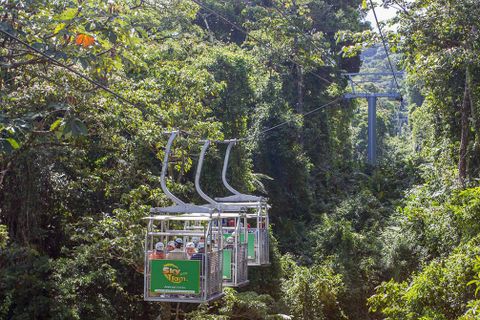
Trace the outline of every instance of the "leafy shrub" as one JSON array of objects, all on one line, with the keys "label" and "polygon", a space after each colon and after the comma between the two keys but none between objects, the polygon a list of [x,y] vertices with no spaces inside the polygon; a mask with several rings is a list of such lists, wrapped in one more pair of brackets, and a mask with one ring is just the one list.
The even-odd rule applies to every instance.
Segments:
[{"label": "leafy shrub", "polygon": [[285,277],[282,282],[282,290],[284,303],[288,308],[295,319],[315,320],[328,319],[346,319],[339,305],[338,296],[343,289],[342,277],[334,273],[332,269],[326,266],[317,265],[310,268],[303,266],[297,266],[291,255],[285,255],[282,260],[283,273]]},{"label": "leafy shrub", "polygon": [[342,279],[348,289],[345,295],[341,295],[342,305],[347,314],[353,318],[361,318],[366,317],[368,311],[364,304],[366,300],[374,290],[374,287],[382,281],[380,277],[383,269],[382,262],[382,242],[378,235],[381,233],[388,220],[389,210],[372,195],[367,189],[341,202],[333,212],[322,216],[321,222],[310,233],[313,245],[314,258],[317,264],[321,264],[328,260],[334,271],[342,275]]},{"label": "leafy shrub", "polygon": [[50,318],[50,309],[53,303],[49,294],[52,284],[48,279],[52,269],[50,259],[33,248],[23,247],[12,245],[2,252],[0,254],[0,319],[9,319],[13,320],[28,319],[46,319]]},{"label": "leafy shrub", "polygon": [[188,314],[187,319],[196,320],[206,320],[213,319],[217,320],[238,319],[249,319],[253,320],[270,319],[274,319],[276,314],[275,301],[271,296],[264,294],[257,294],[256,292],[250,291],[239,293],[232,288],[225,288],[224,291],[225,295],[221,300],[208,304],[203,304],[196,310]]},{"label": "leafy shrub", "polygon": [[446,258],[437,259],[431,262],[420,272],[414,275],[410,281],[398,282],[392,280],[383,283],[376,289],[376,294],[369,298],[368,303],[372,312],[380,312],[390,320],[439,319],[456,319],[466,313],[474,298],[474,288],[467,285],[474,276],[474,267],[477,261],[476,257],[480,254],[480,237],[476,237],[466,244],[462,245]]}]

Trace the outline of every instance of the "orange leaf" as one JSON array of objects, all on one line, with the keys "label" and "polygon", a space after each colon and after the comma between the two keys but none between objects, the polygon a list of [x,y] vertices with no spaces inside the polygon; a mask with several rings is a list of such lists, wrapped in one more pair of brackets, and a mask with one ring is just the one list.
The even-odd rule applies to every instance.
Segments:
[{"label": "orange leaf", "polygon": [[78,45],[82,45],[85,49],[86,48],[94,44],[95,42],[95,41],[94,37],[84,34],[78,34],[75,39],[75,43]]}]

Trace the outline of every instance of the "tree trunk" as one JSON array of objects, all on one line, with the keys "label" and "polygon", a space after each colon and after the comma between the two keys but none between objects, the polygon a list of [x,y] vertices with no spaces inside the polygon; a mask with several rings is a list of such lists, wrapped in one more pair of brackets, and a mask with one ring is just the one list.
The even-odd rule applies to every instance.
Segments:
[{"label": "tree trunk", "polygon": [[[467,66],[467,79],[469,91],[469,99],[471,116],[472,120],[472,124],[474,129],[474,136],[473,157],[472,161],[475,168],[479,168],[480,146],[480,116],[478,111],[478,107],[476,103],[475,86],[473,79],[473,74],[471,69]],[[474,174],[474,172],[470,172]]]},{"label": "tree trunk", "polygon": [[462,186],[465,186],[465,182],[467,175],[467,151],[469,140],[469,133],[470,125],[469,127],[470,104],[470,95],[468,83],[468,69],[467,67],[465,82],[465,87],[463,101],[461,108],[461,137],[459,155],[458,169],[459,173],[459,180]]},{"label": "tree trunk", "polygon": [[302,114],[304,110],[304,79],[303,70],[302,66],[298,65],[297,64],[297,69],[296,67],[297,73],[297,113]]},{"label": "tree trunk", "polygon": [[[301,65],[300,64],[296,64],[296,86],[297,96],[296,109],[297,113],[302,114],[304,109],[304,80],[303,69]],[[295,56],[298,55],[299,50],[298,46],[298,37],[296,34],[294,37],[294,52]],[[297,5],[295,0],[292,1],[292,6],[293,14],[297,15]]]}]

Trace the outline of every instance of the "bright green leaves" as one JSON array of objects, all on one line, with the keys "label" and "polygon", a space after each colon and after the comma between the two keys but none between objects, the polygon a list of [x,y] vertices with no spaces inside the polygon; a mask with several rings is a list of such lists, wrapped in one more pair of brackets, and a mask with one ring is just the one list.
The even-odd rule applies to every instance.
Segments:
[{"label": "bright green leaves", "polygon": [[367,4],[367,0],[362,0],[362,8],[363,10],[367,10],[368,6]]},{"label": "bright green leaves", "polygon": [[337,44],[342,45],[342,56],[349,58],[359,55],[364,49],[369,47],[381,41],[378,33],[374,32],[370,30],[366,30],[359,32],[354,32],[347,30],[342,30],[336,33],[335,38]]},{"label": "bright green leaves", "polygon": [[296,262],[292,256],[288,254],[282,257],[282,264],[283,272],[285,276],[282,280],[282,290],[284,302],[289,307],[290,313],[297,319],[345,319],[342,311],[339,305],[338,298],[339,294],[344,290],[342,276],[335,273],[331,267],[319,265],[315,265],[310,268],[303,266],[298,266]]},{"label": "bright green leaves", "polygon": [[459,319],[467,310],[467,305],[471,305],[475,298],[473,288],[467,284],[475,276],[474,269],[479,262],[478,257],[479,253],[479,238],[477,237],[461,246],[448,256],[431,262],[424,266],[421,271],[413,275],[410,280],[398,283],[392,280],[377,287],[376,292],[368,301],[372,312],[380,312],[389,319],[394,320],[442,319]]},{"label": "bright green leaves", "polygon": [[13,138],[6,138],[5,140],[7,141],[14,150],[18,149],[20,146],[18,142]]},{"label": "bright green leaves", "polygon": [[65,23],[61,23],[57,25],[54,30],[54,34],[58,34],[59,32],[65,28],[66,24]]},{"label": "bright green leaves", "polygon": [[79,12],[79,9],[77,8],[68,8],[65,10],[60,14],[54,17],[55,20],[66,21],[72,20]]},{"label": "bright green leaves", "polygon": [[478,256],[475,258],[474,271],[478,273],[475,275],[474,279],[468,282],[467,285],[475,285],[476,289],[475,290],[475,296],[477,296],[479,291],[480,291],[480,256]]},{"label": "bright green leaves", "polygon": [[71,117],[66,119],[60,118],[53,122],[50,127],[50,131],[55,132],[56,137],[59,139],[63,138],[67,139],[76,138],[87,135],[88,131],[86,125],[79,119],[75,117]]},{"label": "bright green leaves", "polygon": [[63,118],[58,118],[57,120],[50,125],[50,131],[54,131],[62,124],[63,120]]},{"label": "bright green leaves", "polygon": [[20,126],[23,123],[19,121],[12,122],[8,121],[3,117],[0,116],[0,156],[2,152],[6,153],[10,153],[20,148],[20,144],[19,139],[21,135],[21,130]]},{"label": "bright green leaves", "polygon": [[19,148],[20,146],[18,142],[13,138],[0,138],[0,155],[2,152],[6,153],[10,153]]}]

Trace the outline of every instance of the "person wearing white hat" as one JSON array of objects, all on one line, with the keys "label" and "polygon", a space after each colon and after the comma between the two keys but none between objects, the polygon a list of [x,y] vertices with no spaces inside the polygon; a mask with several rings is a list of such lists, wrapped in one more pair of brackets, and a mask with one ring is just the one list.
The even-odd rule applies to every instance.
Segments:
[{"label": "person wearing white hat", "polygon": [[191,258],[191,260],[202,260],[203,255],[205,254],[205,244],[203,242],[199,242],[197,250],[198,249],[197,253],[193,254]]},{"label": "person wearing white hat", "polygon": [[168,253],[174,250],[175,248],[175,242],[173,241],[169,241],[167,244],[167,250],[166,248],[167,253]]},{"label": "person wearing white hat", "polygon": [[197,250],[198,248],[198,252],[192,255],[190,259],[191,260],[198,260],[201,262],[200,269],[202,276],[204,273],[205,254],[205,244],[204,242],[200,242],[198,245]]},{"label": "person wearing white hat", "polygon": [[194,244],[196,249],[198,246],[199,241],[200,243],[200,238],[196,236],[195,236],[193,238],[192,236],[192,241]]},{"label": "person wearing white hat", "polygon": [[161,259],[165,259],[165,251],[164,244],[161,242],[157,242],[155,245],[155,249],[151,254],[150,252],[149,259],[152,260]]},{"label": "person wearing white hat", "polygon": [[233,249],[234,245],[234,237],[231,236],[227,238],[226,241],[225,249]]},{"label": "person wearing white hat", "polygon": [[188,242],[185,248],[185,251],[187,255],[188,259],[192,259],[191,258],[196,252],[195,244],[193,242]]},{"label": "person wearing white hat", "polygon": [[177,238],[174,240],[175,244],[175,248],[181,250],[182,250],[183,244],[183,240],[181,238]]}]

